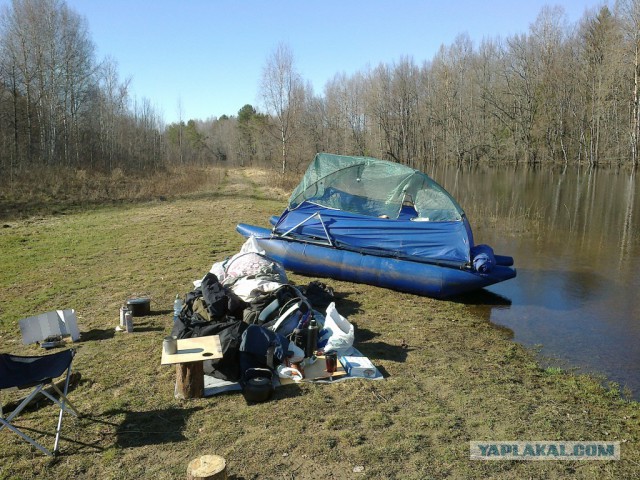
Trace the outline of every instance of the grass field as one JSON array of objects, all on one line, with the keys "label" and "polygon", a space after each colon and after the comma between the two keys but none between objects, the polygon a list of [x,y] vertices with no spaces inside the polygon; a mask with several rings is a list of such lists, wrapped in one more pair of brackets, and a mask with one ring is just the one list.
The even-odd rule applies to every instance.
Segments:
[{"label": "grass field", "polygon": [[[82,335],[75,364],[82,378],[69,396],[85,417],[65,419],[60,457],[49,460],[9,431],[0,431],[0,479],[60,478],[79,479],[185,479],[188,461],[206,453],[226,457],[230,479],[454,478],[591,478],[640,478],[640,405],[620,398],[617,389],[603,387],[601,380],[554,369],[541,369],[532,353],[511,341],[510,333],[475,315],[463,301],[440,301],[357,284],[326,280],[336,291],[338,310],[356,325],[356,346],[373,360],[386,377],[383,381],[352,380],[331,385],[297,385],[279,388],[270,402],[248,406],[239,393],[182,402],[174,398],[175,369],[160,365],[161,342],[171,328],[171,305],[176,293],[186,293],[213,263],[237,252],[244,240],[233,230],[237,221],[266,225],[268,216],[283,209],[287,195],[267,186],[274,182],[259,171],[232,170],[222,180],[200,188],[198,192],[149,201],[94,208],[1,222],[0,240],[0,351],[18,354],[40,354],[41,348],[22,346],[17,319],[56,308],[76,308]],[[473,461],[468,458],[470,440],[621,441],[621,461]],[[136,319],[134,334],[115,333],[119,308],[127,298],[139,295],[150,296],[152,315]],[[26,413],[18,423],[51,447],[54,437],[37,432],[54,430],[53,408],[43,405]],[[314,279],[291,274],[292,281],[303,285]],[[15,401],[15,394],[5,395],[5,402]]]}]

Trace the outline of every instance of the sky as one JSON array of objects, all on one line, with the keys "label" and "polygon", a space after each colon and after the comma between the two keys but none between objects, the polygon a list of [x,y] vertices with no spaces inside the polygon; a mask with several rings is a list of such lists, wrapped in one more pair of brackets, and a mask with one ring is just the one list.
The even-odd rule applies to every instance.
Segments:
[{"label": "sky", "polygon": [[412,58],[419,65],[433,58],[441,45],[451,45],[459,34],[467,33],[476,46],[485,38],[506,37],[527,31],[545,5],[563,7],[569,24],[575,24],[587,10],[601,6],[604,1],[588,0],[421,0],[76,0],[67,0],[67,5],[87,20],[91,39],[95,44],[98,61],[107,57],[116,61],[121,79],[131,78],[130,92],[133,99],[147,98],[166,123],[234,115],[247,103],[262,111],[259,87],[263,69],[269,57],[281,43],[287,44],[294,56],[296,69],[305,81],[310,82],[316,94],[322,95],[326,83],[339,73],[352,74],[374,68],[381,63],[392,64],[404,57]]}]

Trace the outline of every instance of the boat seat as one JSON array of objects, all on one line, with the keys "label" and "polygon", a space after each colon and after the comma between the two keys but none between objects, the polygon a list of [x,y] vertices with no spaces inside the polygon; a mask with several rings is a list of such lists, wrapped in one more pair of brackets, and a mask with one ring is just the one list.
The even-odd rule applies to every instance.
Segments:
[{"label": "boat seat", "polygon": [[403,204],[401,208],[398,216],[398,220],[412,220],[418,217],[418,213],[413,205],[411,205]]}]

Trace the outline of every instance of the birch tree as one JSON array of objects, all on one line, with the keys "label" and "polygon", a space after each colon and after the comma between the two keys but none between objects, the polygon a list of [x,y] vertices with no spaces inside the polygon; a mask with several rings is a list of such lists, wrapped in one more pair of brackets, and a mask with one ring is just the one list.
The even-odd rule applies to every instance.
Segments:
[{"label": "birch tree", "polygon": [[301,77],[296,70],[293,52],[286,44],[280,44],[269,57],[263,69],[260,90],[267,113],[273,117],[277,125],[277,136],[281,144],[282,155],[281,159],[282,173],[286,173],[287,167],[289,143],[294,133],[296,117],[301,107],[303,87]]},{"label": "birch tree", "polygon": [[633,82],[632,91],[630,97],[631,105],[630,138],[632,162],[634,166],[638,166],[638,149],[640,138],[640,100],[639,96],[640,68],[640,0],[618,0],[616,6],[616,10],[622,21],[628,47],[629,59],[633,66]]}]

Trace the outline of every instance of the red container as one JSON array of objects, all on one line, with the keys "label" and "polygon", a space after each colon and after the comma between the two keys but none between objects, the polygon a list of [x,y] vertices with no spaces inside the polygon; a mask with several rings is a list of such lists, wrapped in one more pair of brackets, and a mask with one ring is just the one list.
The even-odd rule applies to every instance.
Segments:
[{"label": "red container", "polygon": [[325,353],[325,357],[326,371],[329,373],[335,373],[337,370],[337,353],[335,352]]}]

